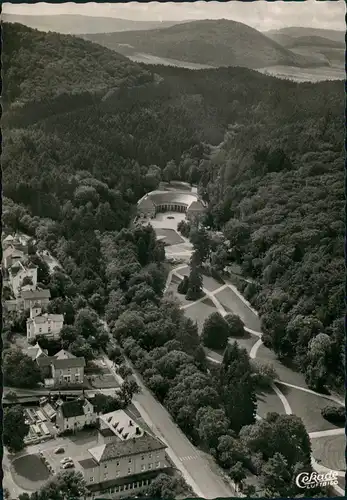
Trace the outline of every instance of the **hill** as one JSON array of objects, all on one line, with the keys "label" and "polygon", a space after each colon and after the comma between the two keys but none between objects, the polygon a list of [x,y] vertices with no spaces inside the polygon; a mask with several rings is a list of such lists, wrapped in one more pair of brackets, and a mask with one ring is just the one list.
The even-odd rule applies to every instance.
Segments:
[{"label": "hill", "polygon": [[102,33],[109,32],[114,32],[132,30],[147,30],[162,27],[168,27],[180,22],[158,21],[135,21],[115,18],[77,15],[16,15],[3,13],[2,18],[3,22],[15,23],[19,23],[32,28],[40,30],[45,32],[52,31],[64,34]]},{"label": "hill", "polygon": [[326,39],[335,42],[341,43],[345,44],[345,32],[336,30],[321,29],[317,28],[305,27],[289,27],[278,30],[271,30],[264,32],[265,35],[276,41],[281,44],[286,45],[290,39],[294,38],[307,37],[318,37]]},{"label": "hill", "polygon": [[[205,224],[224,231],[233,244],[232,258],[254,282],[252,286],[240,288],[261,314],[266,343],[278,354],[294,360],[313,385],[318,382],[341,385],[344,379],[341,353],[344,343],[343,315],[344,311],[344,189],[344,86],[341,82],[297,83],[276,79],[245,68],[233,67],[196,71],[173,67],[139,66],[126,61],[127,75],[118,91],[113,92],[114,79],[106,67],[123,75],[124,58],[102,47],[68,36],[41,33],[22,26],[5,24],[6,41],[2,55],[19,100],[34,103],[21,108],[21,115],[17,116],[13,105],[8,107],[6,122],[3,118],[4,151],[2,155],[4,207],[3,224],[36,236],[63,262],[80,293],[107,302],[105,274],[96,235],[126,227],[131,219],[134,204],[146,192],[156,188],[168,162],[174,166],[176,179],[197,183],[201,194],[209,205]],[[331,340],[322,344],[317,367],[308,356],[308,343],[318,333],[326,333]],[[43,55],[45,68],[54,68],[54,86],[50,81],[44,68],[40,68]],[[114,287],[118,288],[121,277],[114,265]],[[12,103],[7,91],[13,87],[5,84],[5,98]],[[59,107],[55,105],[56,95],[60,95]],[[75,79],[80,93],[75,94]],[[66,69],[76,72],[72,77]]]},{"label": "hill", "polygon": [[216,67],[225,66],[242,66],[250,68],[259,68],[276,65],[305,66],[313,66],[317,64],[314,58],[293,53],[254,29],[242,23],[221,19],[223,20],[209,20],[188,22],[163,29],[158,29],[141,32],[108,33],[104,34],[83,35],[83,37],[109,48],[125,54],[130,54],[136,52],[146,53],[165,58],[173,59],[208,65]]},{"label": "hill", "polygon": [[4,103],[14,103],[18,106],[31,101],[38,101],[49,98],[57,98],[60,94],[77,95],[84,92],[100,93],[104,94],[111,89],[116,89],[124,85],[134,85],[152,79],[151,75],[139,66],[123,56],[92,43],[73,37],[56,33],[46,34],[19,24],[3,23],[3,32],[4,48],[2,57],[4,80]]}]

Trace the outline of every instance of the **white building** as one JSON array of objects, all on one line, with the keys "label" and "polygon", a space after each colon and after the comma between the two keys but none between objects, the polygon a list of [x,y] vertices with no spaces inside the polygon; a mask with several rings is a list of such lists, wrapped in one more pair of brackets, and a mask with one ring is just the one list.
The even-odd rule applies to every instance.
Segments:
[{"label": "white building", "polygon": [[61,314],[41,314],[42,310],[41,307],[35,307],[30,309],[30,318],[27,319],[27,337],[28,341],[35,339],[39,335],[44,335],[45,337],[54,339],[59,338],[61,329],[62,329],[64,322],[64,316]]}]

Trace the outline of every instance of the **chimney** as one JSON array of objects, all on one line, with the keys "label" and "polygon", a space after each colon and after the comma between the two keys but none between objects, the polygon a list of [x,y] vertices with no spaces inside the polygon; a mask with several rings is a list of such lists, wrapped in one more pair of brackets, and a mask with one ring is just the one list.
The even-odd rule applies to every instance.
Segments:
[{"label": "chimney", "polygon": [[130,427],[133,426],[133,423],[130,419],[129,421],[129,425]]}]

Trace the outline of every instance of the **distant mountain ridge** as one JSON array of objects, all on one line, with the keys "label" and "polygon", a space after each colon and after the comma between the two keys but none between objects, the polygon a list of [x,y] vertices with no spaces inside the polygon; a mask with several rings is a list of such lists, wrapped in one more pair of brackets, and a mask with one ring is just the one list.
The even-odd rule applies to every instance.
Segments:
[{"label": "distant mountain ridge", "polygon": [[277,30],[270,30],[262,33],[277,42],[286,46],[290,43],[293,38],[306,37],[317,37],[324,38],[331,41],[340,43],[345,44],[345,32],[343,31],[325,29],[306,27],[288,27]]},{"label": "distant mountain ridge", "polygon": [[53,31],[65,34],[102,33],[111,32],[120,32],[130,30],[134,31],[139,30],[147,30],[161,27],[165,28],[181,22],[179,21],[136,21],[117,18],[76,15],[18,15],[2,13],[2,21],[12,23],[19,23],[29,27],[43,31]]},{"label": "distant mountain ridge", "polygon": [[321,60],[305,55],[295,54],[250,26],[238,22],[223,19],[219,20],[207,20],[187,22],[165,28],[142,31],[132,31],[113,33],[83,34],[82,37],[128,56],[137,52],[146,53],[159,57],[208,65],[216,67],[223,66],[241,66],[255,69],[275,65],[285,65],[299,67],[307,67],[324,64]]}]

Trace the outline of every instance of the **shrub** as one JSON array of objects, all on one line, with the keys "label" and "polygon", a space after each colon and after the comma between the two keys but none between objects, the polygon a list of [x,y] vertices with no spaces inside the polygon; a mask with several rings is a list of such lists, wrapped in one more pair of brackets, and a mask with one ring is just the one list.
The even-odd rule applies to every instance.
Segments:
[{"label": "shrub", "polygon": [[325,407],[321,410],[321,414],[325,419],[334,424],[345,424],[346,418],[345,411],[345,407],[341,406],[330,406],[330,405]]}]

